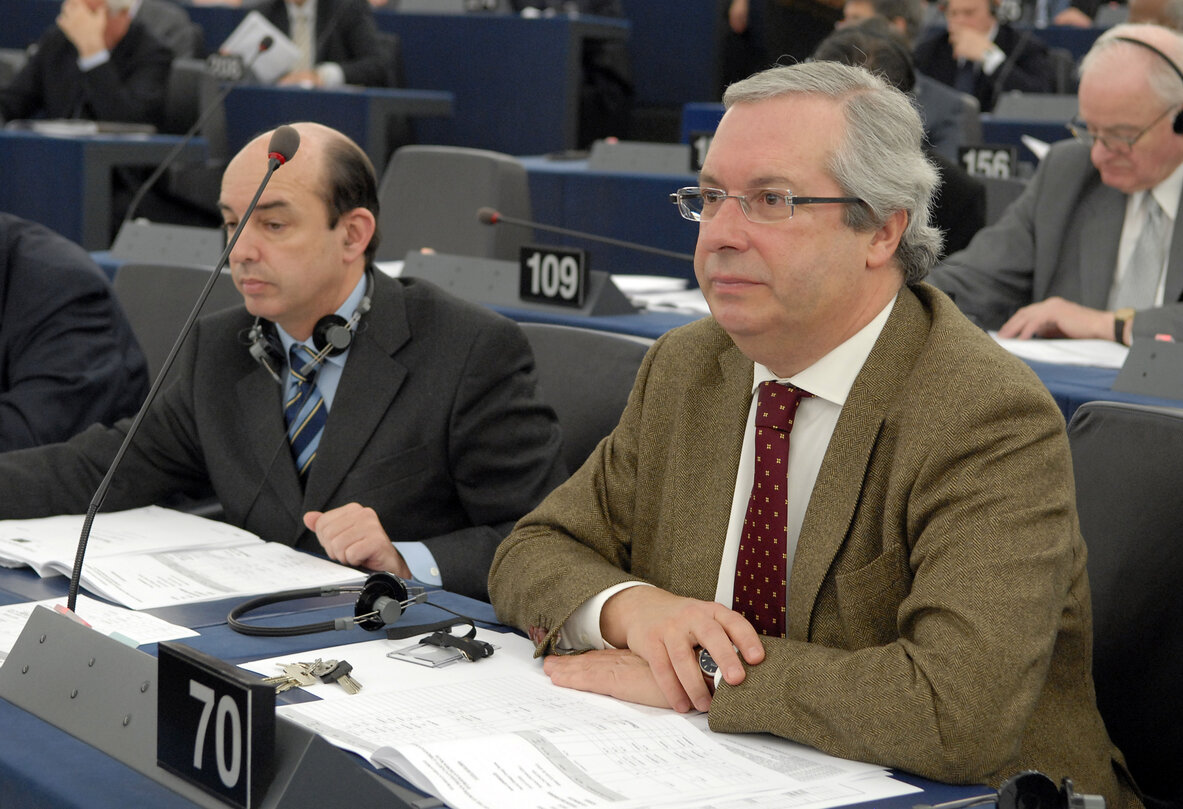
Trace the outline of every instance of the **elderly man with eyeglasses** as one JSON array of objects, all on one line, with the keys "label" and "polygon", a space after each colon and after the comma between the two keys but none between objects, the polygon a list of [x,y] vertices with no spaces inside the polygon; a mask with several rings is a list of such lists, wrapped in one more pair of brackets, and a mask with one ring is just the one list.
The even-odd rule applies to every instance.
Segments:
[{"label": "elderly man with eyeglasses", "polygon": [[712,315],[671,331],[650,347],[619,424],[576,473],[520,521],[495,554],[489,590],[499,617],[529,633],[554,683],[656,706],[707,711],[715,732],[771,732],[840,756],[896,767],[942,781],[995,784],[1031,768],[1105,796],[1110,809],[1139,806],[1096,707],[1091,672],[1091,616],[1084,546],[1076,519],[1069,449],[1060,412],[1033,372],[966,319],[946,296],[923,282],[941,242],[928,217],[937,172],[923,155],[921,119],[906,96],[863,68],[825,61],[772,68],[727,87],[725,109],[696,185],[672,194],[680,215],[698,224],[695,270]]},{"label": "elderly man with eyeglasses", "polygon": [[1183,340],[1183,239],[1175,239],[1183,177],[1183,36],[1155,25],[1121,25],[1105,32],[1082,61],[1078,117],[1067,126],[1075,139],[1053,145],[1026,190],[995,224],[980,231],[966,249],[950,256],[931,275],[929,281],[949,294],[970,318],[1005,337],[1107,338],[1129,345],[1135,339],[1167,334]]}]

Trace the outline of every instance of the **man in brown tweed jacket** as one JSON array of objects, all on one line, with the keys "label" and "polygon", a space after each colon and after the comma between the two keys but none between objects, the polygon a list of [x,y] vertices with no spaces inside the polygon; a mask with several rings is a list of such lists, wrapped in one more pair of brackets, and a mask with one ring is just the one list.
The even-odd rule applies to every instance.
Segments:
[{"label": "man in brown tweed jacket", "polygon": [[[936,174],[921,154],[921,122],[905,97],[861,69],[830,62],[773,68],[733,86],[697,186],[674,195],[683,215],[700,222],[695,269],[713,316],[665,334],[649,351],[619,425],[574,476],[525,517],[499,549],[490,574],[490,594],[500,619],[529,631],[554,683],[650,704],[707,711],[714,731],[775,733],[837,755],[887,765],[946,782],[997,784],[1026,768],[1073,779],[1078,792],[1104,794],[1111,809],[1140,804],[1096,708],[1091,673],[1091,617],[1085,549],[1077,524],[1069,454],[1062,417],[1036,376],[960,315],[948,299],[921,280],[936,258],[940,236],[926,224]],[[757,634],[733,592],[755,465],[755,389],[768,379],[805,389],[788,452],[784,637]]]}]

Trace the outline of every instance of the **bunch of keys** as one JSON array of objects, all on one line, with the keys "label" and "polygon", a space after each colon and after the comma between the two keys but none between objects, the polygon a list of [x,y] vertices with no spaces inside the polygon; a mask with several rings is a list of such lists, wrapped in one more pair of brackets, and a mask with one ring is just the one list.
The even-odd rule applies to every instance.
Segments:
[{"label": "bunch of keys", "polygon": [[358,694],[363,686],[351,676],[352,666],[347,661],[325,660],[319,658],[310,663],[306,662],[287,663],[282,666],[284,674],[262,679],[264,683],[274,686],[277,694],[295,687],[305,687],[321,682],[339,684],[349,695]]}]

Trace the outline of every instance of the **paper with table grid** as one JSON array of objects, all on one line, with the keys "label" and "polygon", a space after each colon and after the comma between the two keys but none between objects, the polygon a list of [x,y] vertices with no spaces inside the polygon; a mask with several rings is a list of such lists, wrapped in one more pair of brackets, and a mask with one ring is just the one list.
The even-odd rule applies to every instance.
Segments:
[{"label": "paper with table grid", "polygon": [[[916,792],[916,788],[890,778],[884,768],[835,758],[766,734],[718,735],[706,729],[706,715],[687,716],[553,686],[532,657],[533,646],[525,638],[482,631],[480,637],[499,647],[492,658],[435,670],[385,658],[386,652],[407,642],[377,641],[305,653],[305,657],[348,658],[364,688],[359,695],[345,697],[322,685],[311,690],[335,698],[280,707],[279,712],[341,746],[395,771],[422,790],[440,798],[454,809],[554,809],[570,807],[656,808],[785,807],[819,809]],[[246,664],[256,671],[273,667],[270,663]]]}]

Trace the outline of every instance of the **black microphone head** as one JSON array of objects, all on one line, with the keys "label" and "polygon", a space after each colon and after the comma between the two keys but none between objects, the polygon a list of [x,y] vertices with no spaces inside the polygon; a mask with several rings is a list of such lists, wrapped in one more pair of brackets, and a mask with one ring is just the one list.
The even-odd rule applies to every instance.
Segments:
[{"label": "black microphone head", "polygon": [[501,219],[499,212],[492,208],[488,207],[483,207],[478,210],[477,215],[478,221],[483,224],[490,225],[498,223]]},{"label": "black microphone head", "polygon": [[272,135],[268,147],[268,156],[278,160],[281,165],[291,160],[298,149],[300,141],[299,133],[295,128],[289,125],[284,125],[277,128]]},{"label": "black microphone head", "polygon": [[268,34],[261,39],[258,45],[258,52],[261,53],[270,49],[274,43],[274,38]]}]

